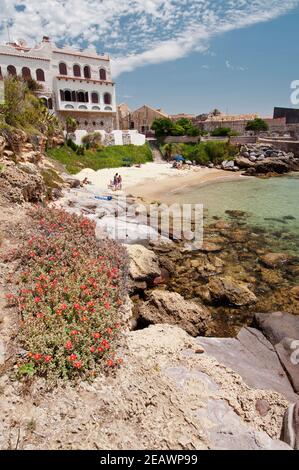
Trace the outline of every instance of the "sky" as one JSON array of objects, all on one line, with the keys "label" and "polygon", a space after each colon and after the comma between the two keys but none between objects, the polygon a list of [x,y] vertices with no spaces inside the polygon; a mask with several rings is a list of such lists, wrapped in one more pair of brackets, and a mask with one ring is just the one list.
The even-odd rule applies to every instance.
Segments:
[{"label": "sky", "polygon": [[7,42],[7,24],[13,39],[24,39],[31,45],[38,43],[43,35],[48,35],[59,45],[71,45],[78,48],[87,48],[109,53],[111,57],[113,76],[117,83],[118,102],[127,102],[133,110],[143,104],[162,109],[171,114],[182,112],[198,114],[217,108],[231,114],[257,112],[264,116],[272,115],[274,106],[291,106],[291,81],[299,79],[299,43],[297,39],[299,20],[299,0],[95,0],[0,0],[0,42]]}]

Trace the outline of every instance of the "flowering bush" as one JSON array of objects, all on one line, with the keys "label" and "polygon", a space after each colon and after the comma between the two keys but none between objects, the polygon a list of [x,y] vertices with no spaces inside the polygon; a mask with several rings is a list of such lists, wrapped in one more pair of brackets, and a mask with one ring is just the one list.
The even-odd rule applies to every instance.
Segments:
[{"label": "flowering bush", "polygon": [[86,378],[94,376],[103,367],[113,367],[120,362],[115,353],[115,345],[122,326],[119,314],[119,309],[126,293],[127,269],[128,263],[126,253],[122,246],[112,241],[107,240],[97,241],[95,237],[95,224],[85,218],[72,215],[60,210],[47,208],[35,210],[32,216],[33,222],[32,230],[33,236],[26,240],[17,254],[20,264],[18,280],[18,293],[13,300],[11,294],[9,300],[17,303],[21,316],[20,338],[28,356],[19,366],[21,375],[29,371],[53,379],[61,378],[65,379]]}]

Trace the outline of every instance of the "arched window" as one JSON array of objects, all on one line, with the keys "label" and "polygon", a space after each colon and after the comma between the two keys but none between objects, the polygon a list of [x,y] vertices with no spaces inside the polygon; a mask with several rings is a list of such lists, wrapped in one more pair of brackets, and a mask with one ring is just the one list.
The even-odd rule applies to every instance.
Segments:
[{"label": "arched window", "polygon": [[23,79],[25,79],[26,80],[31,78],[31,72],[29,68],[27,67],[23,67],[22,70],[22,75]]},{"label": "arched window", "polygon": [[87,110],[88,109],[86,105],[81,105],[77,108],[83,110]]},{"label": "arched window", "polygon": [[61,101],[65,101],[64,95],[64,91],[62,90],[60,90],[60,97]]},{"label": "arched window", "polygon": [[104,109],[107,111],[112,111],[112,110],[111,106],[106,106]]},{"label": "arched window", "polygon": [[107,78],[106,70],[102,68],[99,72],[100,80],[104,80],[104,82]]},{"label": "arched window", "polygon": [[65,75],[66,77],[67,73],[67,67],[65,63],[59,63],[59,74],[61,75]]},{"label": "arched window", "polygon": [[65,106],[65,109],[74,109],[74,106],[69,104]]},{"label": "arched window", "polygon": [[73,67],[73,73],[75,77],[81,77],[81,69],[79,65],[75,64]]},{"label": "arched window", "polygon": [[48,109],[51,110],[53,109],[53,102],[52,98],[49,98],[48,101]]},{"label": "arched window", "polygon": [[77,101],[80,102],[84,103],[85,101],[85,93],[81,91],[79,92],[77,92]]},{"label": "arched window", "polygon": [[91,77],[90,67],[89,66],[85,66],[84,69],[84,77],[88,79],[92,78]]},{"label": "arched window", "polygon": [[94,106],[93,105],[92,110],[99,111],[100,111],[100,107],[98,106]]},{"label": "arched window", "polygon": [[92,92],[91,99],[92,97],[92,103],[98,104],[99,102],[99,97],[97,92]]},{"label": "arched window", "polygon": [[46,81],[45,80],[45,75],[43,70],[41,69],[37,69],[36,72],[36,80],[42,82]]},{"label": "arched window", "polygon": [[3,79],[1,66],[0,68],[0,79]]},{"label": "arched window", "polygon": [[104,104],[109,105],[111,105],[112,100],[111,95],[110,93],[105,93],[104,96]]},{"label": "arched window", "polygon": [[77,101],[76,91],[72,91],[72,101],[75,102]]},{"label": "arched window", "polygon": [[12,65],[9,65],[7,68],[7,70],[8,74],[12,76],[16,76],[17,74],[16,68]]},{"label": "arched window", "polygon": [[64,101],[72,101],[72,96],[71,91],[67,90],[65,90],[64,93]]}]

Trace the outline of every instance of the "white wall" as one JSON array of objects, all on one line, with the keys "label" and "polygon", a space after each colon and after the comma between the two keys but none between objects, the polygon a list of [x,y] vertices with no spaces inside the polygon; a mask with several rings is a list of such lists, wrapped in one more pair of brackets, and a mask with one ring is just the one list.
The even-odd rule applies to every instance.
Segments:
[{"label": "white wall", "polygon": [[[144,135],[143,134],[139,134],[138,131],[134,130],[129,130],[131,131],[124,131],[129,133],[131,138],[131,143],[134,145],[139,146],[144,145],[146,140]],[[119,130],[115,130],[111,132],[114,136],[115,141],[115,145],[123,145],[123,131]],[[75,142],[78,146],[82,144],[82,138],[87,134],[87,130],[76,130],[75,135],[76,137]],[[106,132],[102,130],[96,130],[95,128],[94,132],[100,132],[102,136],[103,142],[105,137],[106,133]]]}]

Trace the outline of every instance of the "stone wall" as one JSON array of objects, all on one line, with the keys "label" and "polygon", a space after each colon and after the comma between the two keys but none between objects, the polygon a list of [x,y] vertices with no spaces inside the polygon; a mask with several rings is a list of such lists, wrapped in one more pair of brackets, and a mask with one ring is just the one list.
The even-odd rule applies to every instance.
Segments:
[{"label": "stone wall", "polygon": [[295,141],[283,140],[273,139],[259,138],[257,143],[262,143],[268,145],[273,145],[274,148],[286,152],[290,152],[294,153],[295,157],[299,157],[299,141]]},{"label": "stone wall", "polygon": [[198,143],[200,140],[200,136],[195,137],[183,136],[167,136],[164,141],[166,143],[164,144],[177,143]]}]

